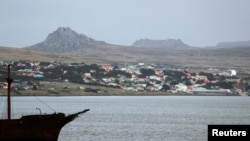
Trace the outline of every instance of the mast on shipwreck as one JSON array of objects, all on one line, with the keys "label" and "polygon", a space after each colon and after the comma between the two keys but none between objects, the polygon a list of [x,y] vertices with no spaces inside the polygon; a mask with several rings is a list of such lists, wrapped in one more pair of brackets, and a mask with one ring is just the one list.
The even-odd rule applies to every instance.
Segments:
[{"label": "mast on shipwreck", "polygon": [[11,65],[8,65],[8,73],[7,71],[8,76],[6,80],[7,80],[8,86],[7,103],[7,107],[8,119],[0,119],[0,141],[18,141],[22,140],[37,141],[57,141],[60,131],[61,130],[63,126],[72,121],[80,115],[90,110],[86,109],[72,114],[66,115],[63,113],[44,114],[34,115],[29,115],[23,116],[19,119],[11,119],[11,93],[10,95],[12,79],[11,76]]},{"label": "mast on shipwreck", "polygon": [[11,120],[11,98],[10,93],[12,80],[11,77],[11,69],[10,71],[11,66],[9,63],[8,68],[8,70],[7,74],[8,72],[7,77],[8,75],[7,80],[8,86],[7,90],[8,88],[7,99],[7,106],[8,116],[8,120]]}]

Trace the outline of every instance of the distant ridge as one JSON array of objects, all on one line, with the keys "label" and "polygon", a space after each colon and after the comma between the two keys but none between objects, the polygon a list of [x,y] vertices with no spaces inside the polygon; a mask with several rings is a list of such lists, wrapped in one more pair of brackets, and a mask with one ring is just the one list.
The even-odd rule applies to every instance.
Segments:
[{"label": "distant ridge", "polygon": [[79,49],[94,47],[107,44],[103,41],[97,41],[83,34],[79,34],[72,30],[68,27],[59,27],[57,30],[52,33],[50,33],[44,41],[26,48],[30,49],[40,51],[58,53],[65,53],[75,51]]},{"label": "distant ridge", "polygon": [[[98,41],[87,36],[83,34],[79,34],[67,27],[59,27],[55,32],[50,33],[44,41],[29,47],[23,49],[29,50],[33,50],[52,53],[62,53],[66,55],[72,56],[82,56],[78,58],[83,61],[81,57],[88,58],[93,58],[93,60],[99,59],[100,60],[105,60],[118,63],[123,62],[137,62],[160,63],[175,64],[191,66],[248,66],[250,65],[249,58],[250,50],[250,46],[246,47],[226,48],[205,48],[193,47],[188,45],[184,43],[179,39],[154,40],[146,39],[142,39],[137,41],[131,46],[125,46],[110,44],[103,41]],[[61,61],[61,57],[56,57],[59,58]],[[34,54],[30,52],[31,55]]]},{"label": "distant ridge", "polygon": [[215,46],[211,46],[211,48],[227,48],[242,47],[249,47],[250,45],[250,40],[246,41],[242,41],[228,42],[221,42],[219,43]]},{"label": "distant ridge", "polygon": [[188,49],[192,47],[182,42],[182,40],[178,39],[174,39],[158,40],[142,39],[141,39],[134,42],[132,46],[138,47],[155,48],[159,48],[176,49]]}]

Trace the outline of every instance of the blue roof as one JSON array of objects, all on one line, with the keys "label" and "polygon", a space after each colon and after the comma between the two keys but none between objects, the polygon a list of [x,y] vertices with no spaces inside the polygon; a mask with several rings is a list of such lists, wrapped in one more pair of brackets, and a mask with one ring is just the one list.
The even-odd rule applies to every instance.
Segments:
[{"label": "blue roof", "polygon": [[44,75],[40,74],[36,74],[32,77],[37,78],[44,78]]}]

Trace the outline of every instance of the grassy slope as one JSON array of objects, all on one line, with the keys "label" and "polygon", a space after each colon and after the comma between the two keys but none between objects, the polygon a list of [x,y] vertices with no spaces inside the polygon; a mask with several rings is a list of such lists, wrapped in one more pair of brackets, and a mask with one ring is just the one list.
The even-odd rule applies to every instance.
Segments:
[{"label": "grassy slope", "polygon": [[249,57],[250,51],[250,47],[235,48],[227,49],[203,49],[199,48],[191,50],[169,50],[160,48],[148,49],[132,47],[109,46],[107,47],[90,49],[88,53],[86,53],[86,50],[76,50],[74,55],[66,54],[46,53],[17,48],[0,47],[0,60],[23,60],[46,61],[74,62],[83,62],[88,64],[93,63],[99,64],[117,62],[115,63],[132,62],[157,63],[168,64],[176,64],[188,66],[209,66],[232,67],[249,67],[250,65]]},{"label": "grassy slope", "polygon": [[66,62],[82,62],[91,64],[92,63],[107,63],[107,61],[100,59],[94,59],[80,56],[72,55],[51,53],[47,53],[35,51],[28,50],[20,48],[2,47],[0,47],[0,60],[15,60],[13,61],[23,60],[42,61],[46,61],[51,62],[55,61]]}]

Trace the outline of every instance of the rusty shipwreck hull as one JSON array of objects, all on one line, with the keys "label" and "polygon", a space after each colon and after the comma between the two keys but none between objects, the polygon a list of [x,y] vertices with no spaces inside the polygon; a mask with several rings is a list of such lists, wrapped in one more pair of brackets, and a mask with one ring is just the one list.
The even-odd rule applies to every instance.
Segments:
[{"label": "rusty shipwreck hull", "polygon": [[77,113],[66,116],[62,113],[53,114],[45,115],[32,115],[24,116],[19,119],[15,119],[7,120],[9,119],[4,120],[0,120],[0,141],[19,141],[23,140],[28,141],[57,141],[60,131],[63,127],[65,125],[76,118],[78,115],[86,112],[90,109],[86,109],[82,111]]},{"label": "rusty shipwreck hull", "polygon": [[82,111],[69,115],[65,116],[65,114],[63,113],[58,113],[41,115],[30,115],[24,116],[19,119],[11,119],[11,96],[10,92],[12,80],[11,75],[11,65],[8,65],[7,80],[8,84],[7,103],[7,112],[8,118],[6,119],[1,119],[0,122],[0,141],[57,141],[60,131],[64,125],[75,119],[79,115],[89,111],[89,109],[86,109]]}]

